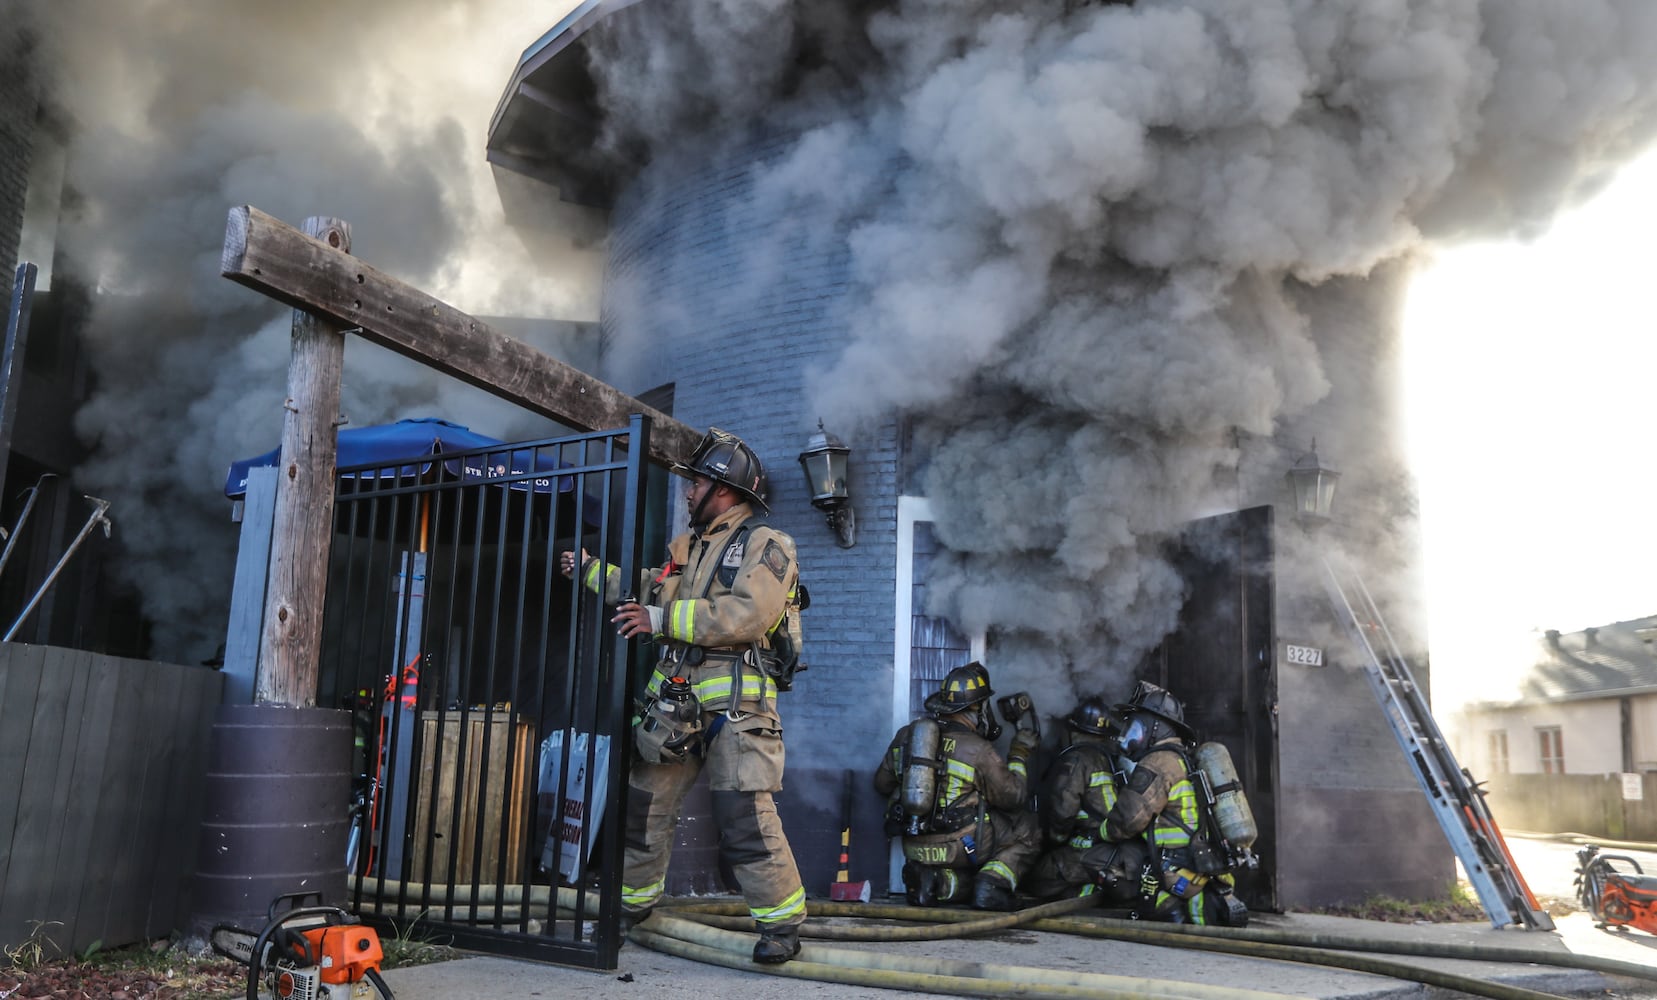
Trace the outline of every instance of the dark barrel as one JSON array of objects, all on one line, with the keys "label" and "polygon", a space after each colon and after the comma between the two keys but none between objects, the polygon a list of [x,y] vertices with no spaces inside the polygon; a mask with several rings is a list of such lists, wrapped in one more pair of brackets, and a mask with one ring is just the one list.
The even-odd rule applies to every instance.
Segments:
[{"label": "dark barrel", "polygon": [[320,892],[326,905],[344,905],[352,736],[350,714],[345,710],[259,705],[224,705],[219,708],[211,731],[192,907],[194,929],[204,932],[217,923],[230,923],[255,932],[263,927],[272,898],[288,892]]}]

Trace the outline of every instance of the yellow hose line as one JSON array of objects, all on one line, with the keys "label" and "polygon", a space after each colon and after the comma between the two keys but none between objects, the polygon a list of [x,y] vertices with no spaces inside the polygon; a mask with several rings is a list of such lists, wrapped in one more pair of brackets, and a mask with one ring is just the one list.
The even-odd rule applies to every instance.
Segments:
[{"label": "yellow hose line", "polygon": [[[1098,896],[1068,898],[1023,909],[1001,913],[972,912],[968,918],[912,927],[863,927],[815,928],[804,936],[850,940],[910,941],[973,936],[1025,925],[1044,918],[1061,916],[1097,906]],[[675,912],[710,917],[702,922],[734,930],[740,930],[735,921],[748,912],[742,904],[709,901],[675,908]],[[807,903],[807,916],[819,914],[819,904]]]},{"label": "yellow hose line", "polygon": [[[1342,968],[1407,981],[1412,981],[1499,1000],[1558,1000],[1551,994],[1423,967],[1405,962],[1289,945],[1170,933],[1178,926],[1084,918],[1046,918],[1027,923],[1029,929],[1126,940],[1154,946],[1195,948],[1256,958]],[[867,928],[825,928],[808,926],[801,931],[804,937],[844,940],[898,940],[904,929],[887,927]],[[978,923],[963,912],[946,910],[928,912],[926,908],[884,907],[924,913],[929,920],[945,914],[959,921],[952,925],[945,923],[910,929],[924,932],[923,940],[963,935],[961,931]],[[693,919],[706,920],[713,905],[689,908]],[[826,916],[819,907],[812,907],[813,916]],[[859,915],[874,916],[865,905]],[[1037,907],[1022,912],[1032,913],[1045,907]]]},{"label": "yellow hose line", "polygon": [[910,957],[812,944],[804,946],[799,957],[781,966],[758,966],[750,958],[753,936],[720,930],[659,911],[630,932],[642,945],[679,954],[674,946],[713,954],[704,960],[734,968],[823,981],[969,996],[1010,997],[1156,998],[1160,1000],[1282,1000],[1287,995],[1198,984],[1077,972],[1067,972],[1019,966]]},{"label": "yellow hose line", "polygon": [[1558,1000],[1553,994],[1424,967],[1406,962],[1308,947],[1245,940],[1173,934],[1143,926],[1125,928],[1100,926],[1103,922],[1072,918],[1043,920],[1032,928],[1170,947],[1186,947],[1251,957],[1341,968],[1430,985],[1499,1000]]},{"label": "yellow hose line", "polygon": [[[1657,967],[1595,956],[1500,945],[1408,941],[1330,933],[1256,927],[1241,928],[1142,922],[1099,916],[1082,918],[1087,925],[1120,929],[1124,938],[1130,933],[1151,933],[1194,938],[1218,938],[1332,950],[1478,961],[1545,965],[1657,981]],[[827,902],[810,903],[809,914],[821,917],[862,917],[934,923],[971,920],[974,914],[958,910],[924,908],[898,905]],[[1031,928],[1043,929],[1038,923]]]},{"label": "yellow hose line", "polygon": [[1603,848],[1652,852],[1657,852],[1657,843],[1615,840],[1591,836],[1574,832],[1551,833],[1505,830],[1503,832],[1506,839],[1520,838],[1569,843],[1580,845],[1594,844]]}]

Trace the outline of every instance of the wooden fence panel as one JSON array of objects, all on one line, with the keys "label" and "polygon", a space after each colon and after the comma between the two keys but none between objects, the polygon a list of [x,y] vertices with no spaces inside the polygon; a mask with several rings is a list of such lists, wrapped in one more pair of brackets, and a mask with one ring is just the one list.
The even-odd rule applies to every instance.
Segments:
[{"label": "wooden fence panel", "polygon": [[30,846],[16,835],[18,820],[32,811],[23,798],[26,785],[28,755],[41,676],[43,652],[40,648],[0,645],[11,652],[0,669],[0,775],[0,861],[0,941],[9,942],[26,939],[31,929],[28,921],[43,915],[29,912],[37,886],[25,855]]},{"label": "wooden fence panel", "polygon": [[37,922],[48,922],[43,932],[63,952],[80,952],[96,942],[106,949],[166,935],[183,925],[197,842],[207,741],[224,679],[216,671],[39,646],[0,643],[0,948],[26,941]]}]

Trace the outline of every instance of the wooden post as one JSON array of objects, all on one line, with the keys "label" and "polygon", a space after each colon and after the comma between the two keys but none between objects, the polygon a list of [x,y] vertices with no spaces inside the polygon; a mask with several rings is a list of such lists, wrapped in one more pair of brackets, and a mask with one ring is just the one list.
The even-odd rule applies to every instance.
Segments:
[{"label": "wooden post", "polygon": [[[344,347],[344,327],[305,310],[293,310],[292,343],[271,544],[271,558],[254,695],[254,702],[306,708],[315,706],[328,561],[332,532],[337,460],[337,435]],[[305,223],[306,235],[340,252],[350,252],[349,224],[337,219],[311,216]]]}]

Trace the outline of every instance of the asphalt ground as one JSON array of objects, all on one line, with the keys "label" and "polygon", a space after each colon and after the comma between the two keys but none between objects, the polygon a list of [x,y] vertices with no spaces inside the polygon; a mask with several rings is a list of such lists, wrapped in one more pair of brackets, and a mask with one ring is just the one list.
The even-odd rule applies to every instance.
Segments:
[{"label": "asphalt ground", "polygon": [[[1150,979],[1314,998],[1364,1000],[1455,995],[1450,991],[1371,973],[1205,951],[1015,928],[977,937],[914,942],[824,942],[807,939],[800,959],[771,971],[738,959],[736,969],[664,954],[630,940],[622,946],[616,971],[594,971],[513,959],[479,956],[386,972],[386,979],[399,1000],[430,1000],[475,997],[515,1000],[546,997],[625,998],[719,996],[756,1000],[920,997],[938,994],[793,978],[818,962],[827,949],[872,952],[878,956],[915,956]],[[1657,936],[1635,931],[1601,930],[1585,912],[1558,917],[1555,932],[1492,928],[1489,923],[1396,923],[1301,913],[1253,915],[1251,927],[1406,942],[1442,942],[1509,949],[1530,948],[1557,955],[1593,955],[1657,969]],[[1552,966],[1483,961],[1376,956],[1559,995],[1657,999],[1657,982]],[[1538,896],[1571,896],[1575,845],[1509,835],[1510,847],[1522,874]],[[741,946],[751,946],[752,933],[740,935]]]}]

